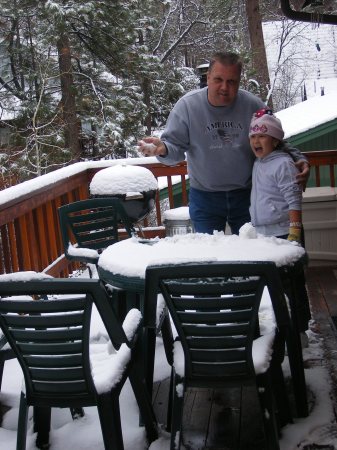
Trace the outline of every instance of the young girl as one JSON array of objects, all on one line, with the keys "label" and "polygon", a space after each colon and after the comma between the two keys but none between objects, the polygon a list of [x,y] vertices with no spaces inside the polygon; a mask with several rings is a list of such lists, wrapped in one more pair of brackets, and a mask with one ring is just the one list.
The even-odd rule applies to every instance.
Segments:
[{"label": "young girl", "polygon": [[[280,120],[274,116],[270,109],[263,109],[256,112],[252,118],[249,131],[250,145],[256,157],[253,168],[252,181],[251,204],[250,209],[251,221],[257,232],[267,236],[274,236],[302,244],[302,188],[296,181],[296,175],[298,171],[289,153],[287,144],[283,141],[284,133]],[[308,327],[310,316],[309,302],[305,286],[304,272],[299,275],[296,281],[296,287],[300,301],[298,315],[302,346],[307,345],[307,337],[304,332]]]},{"label": "young girl", "polygon": [[288,148],[283,139],[284,134],[280,120],[273,115],[271,110],[262,109],[255,113],[251,121],[249,134],[251,147],[256,157],[253,169],[250,215],[252,223],[258,232],[264,235],[281,237],[301,243],[302,213],[302,190],[300,185],[296,183],[296,176],[298,172],[293,160],[287,150]]}]

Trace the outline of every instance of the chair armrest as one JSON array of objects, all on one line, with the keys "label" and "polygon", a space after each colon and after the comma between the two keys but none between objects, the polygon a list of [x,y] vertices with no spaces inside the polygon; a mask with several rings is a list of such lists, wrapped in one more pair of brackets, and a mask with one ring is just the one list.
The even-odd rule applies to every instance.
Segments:
[{"label": "chair armrest", "polygon": [[99,253],[96,250],[88,248],[75,246],[69,242],[68,248],[67,249],[67,253],[70,257],[83,258],[97,259],[97,261],[99,257]]},{"label": "chair armrest", "polygon": [[252,353],[255,372],[257,375],[266,372],[269,368],[272,357],[273,351],[273,345],[275,337],[275,332],[270,332],[258,338],[253,341]]},{"label": "chair armrest", "polygon": [[126,370],[131,360],[132,351],[127,344],[122,344],[120,348],[117,351],[109,344],[91,344],[90,349],[90,355],[91,371],[95,386],[98,393],[101,394],[105,392],[108,392],[121,381]]},{"label": "chair armrest", "polygon": [[129,343],[133,342],[133,341],[138,330],[142,322],[142,315],[141,313],[138,309],[134,308],[129,311],[124,320],[122,326]]},{"label": "chair armrest", "polygon": [[260,334],[264,335],[275,332],[277,326],[274,312],[273,307],[269,293],[268,289],[265,286],[263,293],[260,304],[258,316],[259,316],[259,320]]}]

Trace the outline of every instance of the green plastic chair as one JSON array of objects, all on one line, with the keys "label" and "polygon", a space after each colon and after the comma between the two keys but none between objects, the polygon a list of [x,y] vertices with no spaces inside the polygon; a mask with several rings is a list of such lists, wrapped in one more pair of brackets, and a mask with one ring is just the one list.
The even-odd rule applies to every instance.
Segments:
[{"label": "green plastic chair", "polygon": [[[124,450],[120,419],[119,396],[125,381],[129,377],[150,442],[157,438],[156,422],[150,399],[145,388],[145,383],[139,376],[140,371],[137,365],[137,333],[142,321],[141,313],[136,309],[130,310],[122,326],[112,309],[111,300],[102,282],[95,279],[50,279],[30,281],[8,281],[0,282],[0,326],[20,364],[24,375],[25,389],[21,393],[18,424],[17,450],[24,450],[26,446],[27,416],[29,406],[34,406],[35,426],[38,448],[48,448],[50,421],[50,408],[55,407],[79,408],[89,406],[97,406],[100,420],[105,450]],[[105,326],[111,342],[106,345],[104,357],[107,362],[101,370],[101,364],[95,364],[95,353],[91,354],[89,339],[92,305],[95,304]],[[22,295],[34,296],[34,300],[22,299]],[[111,351],[111,343],[116,350],[115,354]],[[35,300],[41,296],[49,300]],[[116,369],[120,376],[114,377]]]},{"label": "green plastic chair", "polygon": [[58,209],[60,225],[65,256],[70,260],[88,263],[97,264],[98,259],[101,251],[118,241],[118,229],[123,225],[129,237],[136,233],[119,198],[107,197],[105,198],[93,198],[75,202],[59,207]]},{"label": "green plastic chair", "polygon": [[[271,450],[279,449],[278,437],[279,429],[279,422],[276,403],[272,386],[272,373],[277,380],[278,397],[282,403],[283,412],[291,421],[291,416],[281,366],[284,354],[284,327],[289,324],[289,317],[285,300],[281,293],[272,299],[273,306],[278,327],[271,339],[275,338],[277,344],[274,349],[272,364],[256,371],[252,352],[254,339],[259,337],[258,311],[264,288],[277,280],[278,274],[275,264],[267,262],[257,263],[226,263],[210,262],[212,263],[149,267],[146,272],[145,308],[145,327],[154,328],[154,307],[158,291],[162,293],[174,323],[178,336],[176,340],[170,343],[172,355],[172,366],[168,426],[171,430],[171,449],[179,449],[181,444],[184,395],[188,387],[223,388],[233,386],[251,385],[256,387],[260,401],[267,446]],[[152,367],[148,367],[148,375],[151,377]],[[267,345],[266,352],[271,352]]]}]

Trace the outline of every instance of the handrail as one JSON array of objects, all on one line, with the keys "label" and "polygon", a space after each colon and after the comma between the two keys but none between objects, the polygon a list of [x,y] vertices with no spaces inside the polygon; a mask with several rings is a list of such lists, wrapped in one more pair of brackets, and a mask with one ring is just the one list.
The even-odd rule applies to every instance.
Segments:
[{"label": "handrail", "polygon": [[[25,270],[44,271],[53,276],[68,276],[78,265],[71,263],[64,257],[58,220],[57,210],[59,206],[89,197],[89,185],[92,178],[97,171],[110,165],[130,163],[140,165],[149,169],[158,180],[159,186],[167,189],[168,201],[164,208],[174,208],[176,204],[175,191],[179,191],[179,205],[188,205],[188,182],[186,161],[174,166],[165,166],[157,162],[155,158],[136,158],[131,160],[119,160],[95,162],[78,163],[16,186],[0,191],[0,273],[9,273]],[[336,186],[337,150],[305,153],[312,167],[313,180],[314,186],[320,186],[322,182],[322,168],[328,170],[329,182],[331,186]],[[154,225],[145,219],[142,230],[146,237],[165,236],[165,230],[162,224],[162,205],[157,195]],[[178,185],[180,189],[174,189]]]}]

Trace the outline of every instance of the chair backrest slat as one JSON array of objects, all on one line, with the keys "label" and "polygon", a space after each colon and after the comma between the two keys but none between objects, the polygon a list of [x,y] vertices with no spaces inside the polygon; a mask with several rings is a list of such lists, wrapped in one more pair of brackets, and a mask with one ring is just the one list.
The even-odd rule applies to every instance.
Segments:
[{"label": "chair backrest slat", "polygon": [[[53,358],[48,358],[40,356],[35,355],[31,356],[32,355],[26,355],[25,359],[26,359],[28,365],[31,369],[35,367],[41,368],[48,367],[54,368],[61,365],[65,368],[70,367],[76,367],[82,364],[82,354],[74,354],[72,355],[57,355]],[[57,361],[58,358],[60,358],[60,362]]]},{"label": "chair backrest slat", "polygon": [[[30,330],[28,334],[25,329],[12,329],[13,335],[17,341],[23,342],[32,340],[36,343],[41,342],[46,343],[50,343],[61,342],[64,338],[65,329],[63,326],[62,328],[43,330]],[[82,331],[81,328],[75,328],[69,329],[66,330],[69,338],[70,339],[76,340],[81,338]],[[81,325],[81,323],[78,324]]]},{"label": "chair backrest slat", "polygon": [[48,379],[46,383],[38,381],[34,382],[34,391],[41,396],[44,395],[52,395],[56,396],[59,395],[63,398],[68,395],[76,396],[83,395],[88,395],[88,385],[85,381],[73,382],[69,383],[61,382],[49,382]]},{"label": "chair backrest slat", "polygon": [[[58,370],[50,370],[43,368],[39,367],[35,368],[36,367],[30,367],[32,378],[36,381],[44,381],[48,380],[53,382],[70,381],[77,381],[82,380],[82,383],[85,379],[85,375],[83,371],[82,367],[71,367],[65,370],[64,366],[62,371]],[[57,365],[55,365],[55,369],[57,369]]]},{"label": "chair backrest slat", "polygon": [[[222,309],[226,309],[232,306],[232,298],[227,295],[226,293],[226,297],[205,296],[201,296],[199,292],[198,309],[206,309],[213,308],[215,304],[218,307],[220,303]],[[177,307],[188,309],[194,305],[196,293],[188,293],[184,292],[185,297],[177,297],[173,295],[172,296],[175,300]],[[254,294],[248,295],[235,295],[235,302],[237,308],[243,308],[251,305],[252,298],[250,297]],[[193,299],[190,300],[189,295],[194,295]]]},{"label": "chair backrest slat", "polygon": [[248,324],[244,332],[237,335],[229,334],[229,336],[217,335],[214,334],[214,330],[208,332],[208,334],[201,335],[193,332],[186,333],[187,339],[189,343],[189,348],[208,349],[230,349],[235,347],[239,348],[245,346],[246,342],[248,329]]},{"label": "chair backrest slat", "polygon": [[[25,328],[34,327],[40,328],[45,326],[46,320],[45,316],[29,315],[24,313],[19,316],[16,312],[14,316],[6,315],[6,321],[7,325],[11,327]],[[82,313],[75,312],[72,314],[59,314],[52,316],[50,315],[48,318],[48,328],[61,328],[73,326],[80,326],[83,322],[83,317]]]},{"label": "chair backrest slat", "polygon": [[[227,310],[223,311],[220,310],[221,306],[218,303],[218,309],[213,311],[208,312],[196,311],[177,311],[177,314],[183,324],[201,323],[207,325],[212,324],[233,323],[231,322],[242,323],[246,323],[250,321],[251,314],[253,308],[244,310],[236,311],[231,311]],[[198,307],[198,302],[196,301],[194,305],[194,308]],[[176,308],[176,304],[174,303],[174,304]]]},{"label": "chair backrest slat", "polygon": [[32,355],[30,354],[39,355],[46,355],[50,353],[53,355],[68,354],[77,354],[82,352],[83,346],[83,336],[79,341],[73,342],[66,336],[66,332],[62,342],[58,343],[49,343],[51,342],[43,343],[24,343],[17,341],[18,348],[19,348],[23,355]]}]

